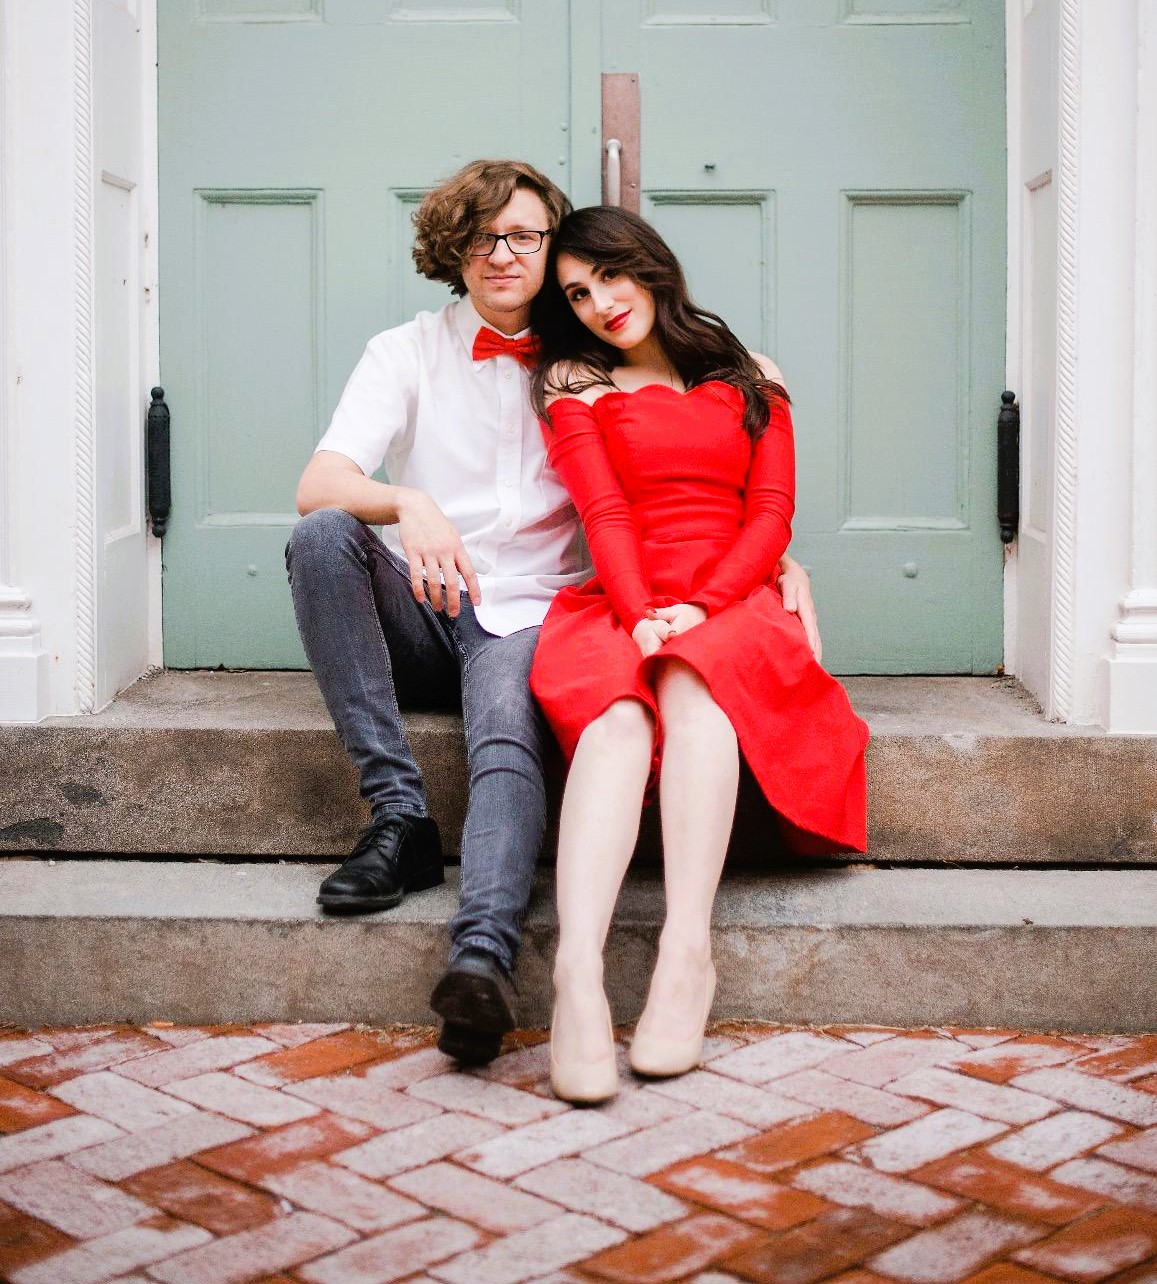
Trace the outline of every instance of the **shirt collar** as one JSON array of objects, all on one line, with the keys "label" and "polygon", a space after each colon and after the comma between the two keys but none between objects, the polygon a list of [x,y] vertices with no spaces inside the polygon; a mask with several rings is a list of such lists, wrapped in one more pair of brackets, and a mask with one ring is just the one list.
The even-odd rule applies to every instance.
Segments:
[{"label": "shirt collar", "polygon": [[[480,317],[469,296],[465,295],[452,305],[454,309],[454,322],[467,354],[472,355],[474,342],[479,330],[489,324]],[[529,333],[531,328],[527,327],[508,337],[518,338]]]}]

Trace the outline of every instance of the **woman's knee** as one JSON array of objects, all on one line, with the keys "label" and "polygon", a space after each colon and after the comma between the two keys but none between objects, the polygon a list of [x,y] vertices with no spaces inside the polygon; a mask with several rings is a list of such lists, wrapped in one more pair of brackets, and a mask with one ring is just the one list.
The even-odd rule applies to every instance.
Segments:
[{"label": "woman's knee", "polygon": [[639,700],[628,698],[615,701],[586,727],[581,736],[580,743],[592,744],[601,749],[612,749],[619,746],[636,745],[647,745],[648,752],[654,736],[654,719],[649,709]]}]

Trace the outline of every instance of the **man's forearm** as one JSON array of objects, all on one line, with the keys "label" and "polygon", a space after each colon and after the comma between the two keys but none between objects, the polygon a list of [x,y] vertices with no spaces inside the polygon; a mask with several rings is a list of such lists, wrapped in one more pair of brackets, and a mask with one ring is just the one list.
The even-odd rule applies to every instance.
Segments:
[{"label": "man's forearm", "polygon": [[368,525],[393,525],[400,520],[412,491],[408,488],[379,482],[358,472],[334,469],[308,472],[303,477],[297,491],[297,510],[302,516],[321,508],[337,508],[349,513]]}]

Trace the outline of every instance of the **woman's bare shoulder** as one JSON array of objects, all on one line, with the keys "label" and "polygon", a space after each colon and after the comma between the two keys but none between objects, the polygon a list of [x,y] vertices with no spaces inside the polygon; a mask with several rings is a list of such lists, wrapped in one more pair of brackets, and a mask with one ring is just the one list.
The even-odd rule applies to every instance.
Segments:
[{"label": "woman's bare shoulder", "polygon": [[548,408],[555,402],[563,398],[575,398],[591,406],[608,388],[604,375],[584,364],[571,361],[559,361],[548,370],[545,382],[544,393],[545,404]]},{"label": "woman's bare shoulder", "polygon": [[751,355],[759,367],[764,377],[786,387],[786,383],[783,373],[776,363],[768,357],[760,353],[752,352]]}]

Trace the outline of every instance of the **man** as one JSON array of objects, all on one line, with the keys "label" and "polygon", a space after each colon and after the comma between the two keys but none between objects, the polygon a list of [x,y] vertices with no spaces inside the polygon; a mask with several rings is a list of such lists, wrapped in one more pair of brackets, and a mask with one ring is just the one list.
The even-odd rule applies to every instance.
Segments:
[{"label": "man", "polygon": [[[544,282],[550,237],[570,207],[566,196],[538,170],[516,161],[476,161],[427,194],[416,216],[415,263],[426,277],[448,283],[459,300],[372,338],[298,487],[299,521],[288,544],[287,559],[299,631],[339,736],[356,765],[373,818],[349,857],[322,885],[317,900],[330,911],[381,910],[444,880],[441,842],[401,720],[401,707],[463,709],[470,791],[461,843],[460,905],[450,924],[450,964],[431,995],[431,1007],[444,1019],[438,1047],[465,1063],[493,1060],[516,1018],[512,975],[545,822],[542,752],[547,731],[527,685],[538,627],[555,592],[590,575],[575,509],[547,461],[543,437],[528,403],[525,367],[533,362],[529,306]],[[792,565],[784,590],[813,629],[806,576]],[[384,461],[390,483],[371,479]],[[367,528],[381,525],[384,543]]]}]

